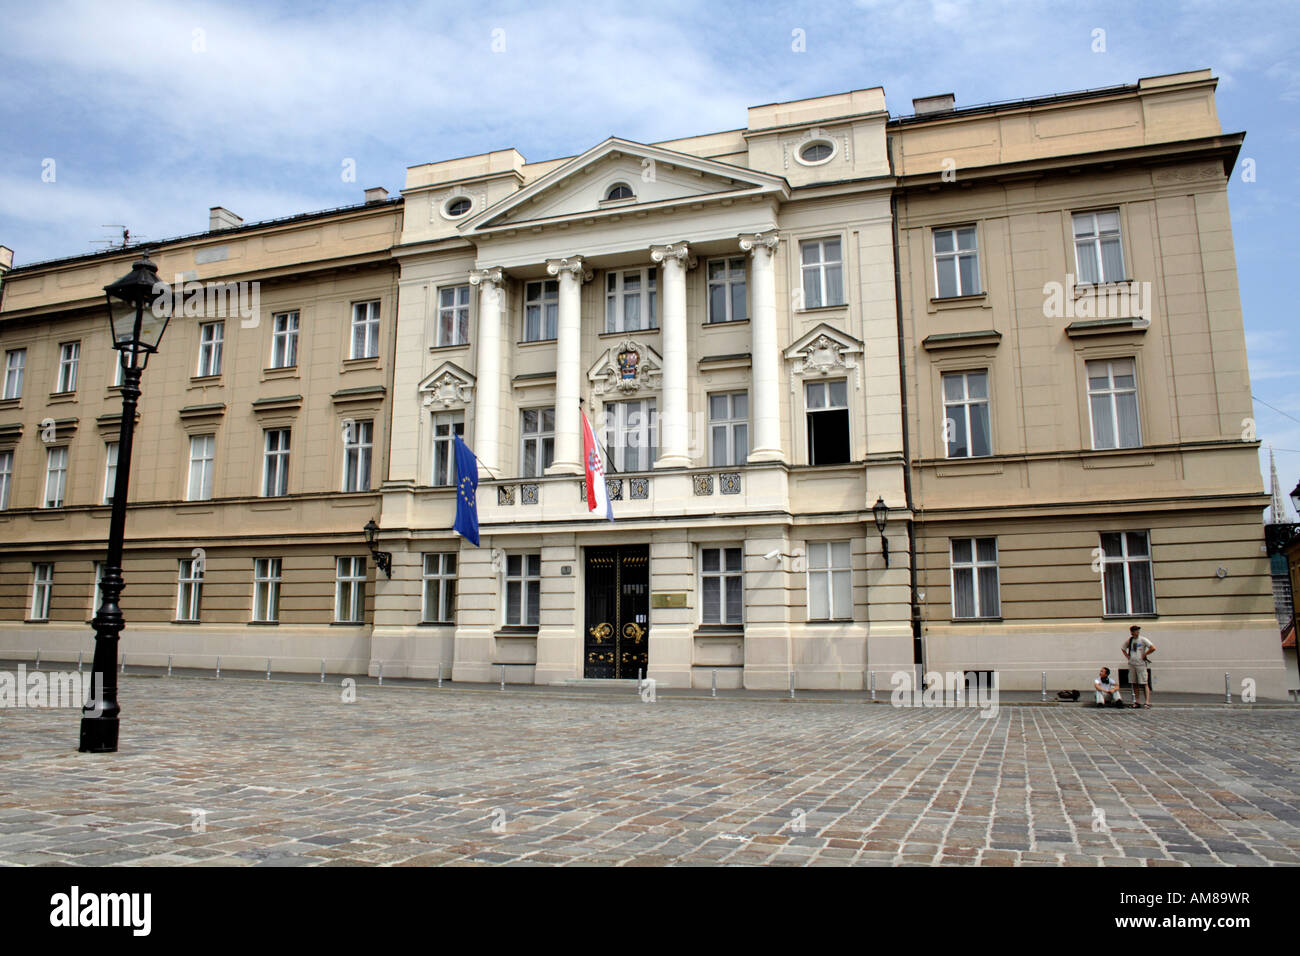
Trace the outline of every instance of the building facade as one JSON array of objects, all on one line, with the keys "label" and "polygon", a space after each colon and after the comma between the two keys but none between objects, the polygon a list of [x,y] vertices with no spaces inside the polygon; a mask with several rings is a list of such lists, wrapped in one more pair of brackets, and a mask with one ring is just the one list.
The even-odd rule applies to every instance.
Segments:
[{"label": "building facade", "polygon": [[[540,684],[650,676],[672,686],[862,689],[905,669],[998,671],[1003,688],[1086,683],[1138,619],[1157,644],[1160,688],[1221,691],[1223,671],[1256,679],[1261,695],[1283,692],[1260,510],[1267,504],[1249,434],[1250,393],[1225,188],[1242,136],[1221,133],[1208,70],[1105,90],[961,110],[945,96],[918,102],[916,116],[890,118],[880,88],[749,109],[744,128],[650,145],[610,138],[573,157],[530,163],[514,149],[410,167],[402,197],[250,227],[215,209],[209,233],[159,245],[159,274],[206,282],[258,282],[255,314],[221,326],[201,309],[176,318],[144,378],[128,532],[123,650],[132,660],[316,670]],[[120,251],[12,269],[0,289],[0,338],[19,393],[0,401],[0,653],[70,657],[88,648],[116,402],[100,289],[130,266]],[[452,532],[459,494],[452,436],[461,434],[478,458],[479,547]],[[614,522],[586,507],[583,416],[602,446]],[[391,566],[377,572],[360,530],[374,516]]]}]

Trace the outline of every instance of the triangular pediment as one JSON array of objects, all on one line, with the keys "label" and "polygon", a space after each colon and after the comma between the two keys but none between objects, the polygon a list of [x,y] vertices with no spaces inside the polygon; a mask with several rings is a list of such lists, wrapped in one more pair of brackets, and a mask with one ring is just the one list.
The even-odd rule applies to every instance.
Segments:
[{"label": "triangular pediment", "polygon": [[[460,227],[463,235],[546,221],[561,221],[575,217],[624,215],[629,209],[775,193],[788,199],[789,187],[783,177],[612,137],[481,212]],[[607,199],[611,188],[619,183],[629,187],[634,196],[623,199]]]},{"label": "triangular pediment", "polygon": [[476,379],[474,375],[452,362],[445,361],[419,383],[418,389],[424,406],[439,408],[465,407],[472,401],[473,391]]},{"label": "triangular pediment", "polygon": [[[797,376],[827,375],[857,369],[861,378],[860,364],[855,357],[863,353],[864,346],[862,341],[843,331],[823,322],[799,338],[785,350],[784,357],[793,363],[792,372]],[[792,375],[791,386],[793,390],[794,380]]]}]

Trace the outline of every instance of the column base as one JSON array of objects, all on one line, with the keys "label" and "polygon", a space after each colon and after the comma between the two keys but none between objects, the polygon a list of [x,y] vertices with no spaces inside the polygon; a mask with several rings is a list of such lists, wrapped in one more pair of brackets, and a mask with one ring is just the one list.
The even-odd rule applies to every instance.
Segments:
[{"label": "column base", "polygon": [[581,476],[585,474],[582,464],[578,462],[555,462],[543,471],[545,476],[562,475],[568,475]]},{"label": "column base", "polygon": [[679,468],[691,468],[692,462],[689,456],[681,455],[666,455],[656,460],[653,465],[654,469]]},{"label": "column base", "polygon": [[769,462],[784,462],[784,455],[781,449],[765,448],[757,448],[750,451],[747,459],[747,463]]}]

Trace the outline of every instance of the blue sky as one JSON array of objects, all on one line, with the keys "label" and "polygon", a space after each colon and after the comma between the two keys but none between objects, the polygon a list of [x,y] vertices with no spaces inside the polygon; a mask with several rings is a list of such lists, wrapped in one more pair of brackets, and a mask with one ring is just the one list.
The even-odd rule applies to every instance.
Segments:
[{"label": "blue sky", "polygon": [[[959,106],[1134,82],[1142,76],[1208,67],[1219,77],[1218,112],[1224,130],[1248,132],[1242,156],[1255,160],[1255,182],[1235,174],[1229,189],[1259,437],[1275,445],[1284,493],[1300,479],[1300,397],[1291,372],[1300,355],[1294,296],[1279,278],[1299,276],[1297,156],[1300,138],[1300,4],[1284,2],[1005,2],[1001,0],[861,0],[855,3],[527,3],[22,3],[0,0],[5,37],[0,62],[0,237],[20,263],[93,251],[114,222],[152,240],[205,230],[208,206],[224,205],[251,221],[359,202],[364,187],[383,185],[397,195],[408,165],[513,146],[532,161],[575,154],[612,134],[647,142],[744,126],[746,106],[881,85],[893,114],[910,113],[912,97],[954,91]],[[344,160],[355,160],[356,182],[341,178]]]}]

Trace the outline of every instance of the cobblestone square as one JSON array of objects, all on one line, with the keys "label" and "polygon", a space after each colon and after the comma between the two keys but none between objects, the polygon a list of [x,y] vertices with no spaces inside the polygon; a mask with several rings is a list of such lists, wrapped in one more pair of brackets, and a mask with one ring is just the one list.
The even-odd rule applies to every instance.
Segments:
[{"label": "cobblestone square", "polygon": [[880,864],[1129,866],[1293,864],[1300,860],[1300,761],[1294,745],[1300,714],[1290,710],[1168,706],[1140,712],[1004,705],[988,720],[975,709],[896,709],[885,704],[671,699],[645,704],[634,695],[585,698],[532,691],[360,685],[355,703],[343,703],[337,681],[331,683],[122,677],[123,724],[120,753],[100,757],[76,752],[79,713],[73,710],[0,710],[0,863],[8,865],[549,865]]}]

